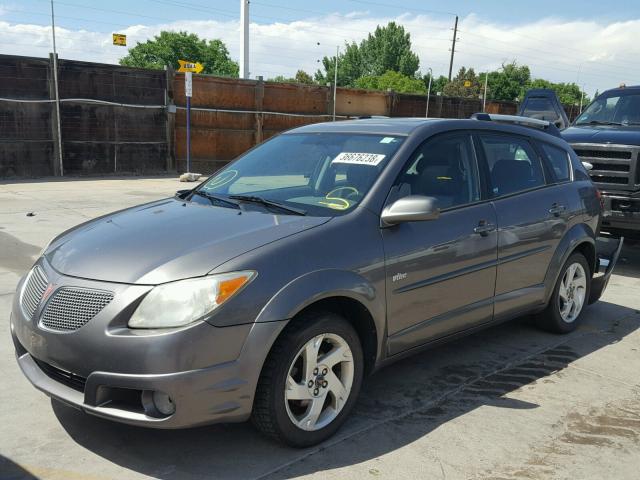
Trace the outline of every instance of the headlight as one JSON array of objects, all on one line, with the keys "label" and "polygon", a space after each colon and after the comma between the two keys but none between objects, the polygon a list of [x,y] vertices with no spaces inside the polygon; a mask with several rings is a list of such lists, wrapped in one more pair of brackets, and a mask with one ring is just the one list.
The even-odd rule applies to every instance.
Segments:
[{"label": "headlight", "polygon": [[239,291],[245,285],[255,277],[256,273],[251,271],[243,271],[224,274],[220,274],[169,283],[154,287],[144,298],[133,314],[128,323],[130,328],[166,328],[183,326],[198,320],[215,309]]}]

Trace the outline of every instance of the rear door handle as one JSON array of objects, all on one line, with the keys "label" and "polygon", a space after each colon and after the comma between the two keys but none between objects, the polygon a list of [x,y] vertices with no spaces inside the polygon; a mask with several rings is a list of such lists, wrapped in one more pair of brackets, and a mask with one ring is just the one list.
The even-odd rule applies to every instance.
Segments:
[{"label": "rear door handle", "polygon": [[552,214],[557,217],[561,215],[566,209],[566,207],[565,206],[560,204],[554,203],[550,209],[549,208],[549,213]]},{"label": "rear door handle", "polygon": [[479,234],[482,236],[488,236],[489,233],[496,230],[496,225],[485,221],[484,220],[479,222],[478,227],[477,225],[474,229],[474,233]]}]

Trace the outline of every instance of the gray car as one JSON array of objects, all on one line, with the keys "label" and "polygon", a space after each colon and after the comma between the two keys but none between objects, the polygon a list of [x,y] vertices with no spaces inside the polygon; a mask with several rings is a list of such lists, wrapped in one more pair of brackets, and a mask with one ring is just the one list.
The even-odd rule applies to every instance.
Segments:
[{"label": "gray car", "polygon": [[194,189],[175,196],[110,214],[77,226],[53,239],[27,275],[19,282],[12,308],[11,327],[18,363],[30,382],[49,396],[92,415],[139,426],[174,428],[251,419],[261,431],[294,447],[308,446],[326,439],[338,429],[354,406],[364,377],[384,365],[428,347],[525,314],[534,314],[542,327],[562,333],[575,329],[587,304],[600,298],[623,242],[597,238],[602,209],[600,196],[577,156],[563,140],[543,129],[500,123],[485,115],[469,120],[374,119],[310,125],[281,134],[251,150]]}]

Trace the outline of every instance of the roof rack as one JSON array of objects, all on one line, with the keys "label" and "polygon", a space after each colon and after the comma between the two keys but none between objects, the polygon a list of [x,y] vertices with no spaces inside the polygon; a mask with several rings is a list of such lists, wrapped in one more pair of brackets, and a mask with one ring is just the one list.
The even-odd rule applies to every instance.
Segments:
[{"label": "roof rack", "polygon": [[513,124],[542,130],[551,135],[561,138],[560,132],[556,126],[556,125],[548,121],[527,117],[511,115],[480,113],[476,113],[471,116],[471,119],[483,121],[492,121],[502,123]]}]

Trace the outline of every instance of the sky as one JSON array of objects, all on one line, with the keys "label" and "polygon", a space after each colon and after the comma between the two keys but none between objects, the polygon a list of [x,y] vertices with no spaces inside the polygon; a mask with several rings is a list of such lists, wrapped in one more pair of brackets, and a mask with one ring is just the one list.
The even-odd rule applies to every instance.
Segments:
[{"label": "sky", "polygon": [[[543,78],[558,82],[576,82],[590,94],[617,86],[621,83],[640,84],[640,0],[447,0],[406,0],[400,3],[389,0],[326,0],[322,1],[252,0],[250,8],[250,76],[273,77],[277,75],[293,76],[299,68],[313,74],[324,55],[333,55],[337,45],[360,40],[377,26],[392,21],[400,22],[411,34],[414,50],[419,54],[421,72],[432,69],[435,75],[447,75],[455,15],[459,15],[459,29],[454,62],[454,73],[461,66],[472,67],[478,72],[499,68],[503,62],[516,61],[530,66],[534,78]],[[240,0],[54,0],[56,19],[56,35],[59,57],[116,64],[126,53],[126,47],[112,46],[111,33],[127,33],[129,47],[151,38],[162,30],[184,30],[196,33],[205,38],[221,38],[227,45],[233,59],[239,59],[239,18]],[[52,51],[51,34],[50,0],[0,0],[0,54],[46,56]]]}]

